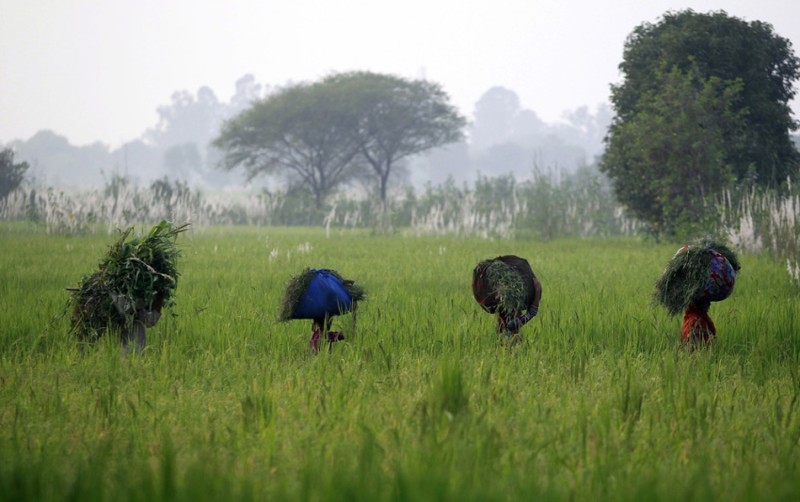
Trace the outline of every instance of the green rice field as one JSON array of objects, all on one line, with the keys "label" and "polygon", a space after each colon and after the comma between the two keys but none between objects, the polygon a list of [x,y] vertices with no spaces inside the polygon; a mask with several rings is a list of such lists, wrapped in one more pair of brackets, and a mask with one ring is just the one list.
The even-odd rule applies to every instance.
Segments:
[{"label": "green rice field", "polygon": [[[364,232],[289,228],[223,227],[191,229],[178,238],[180,273],[174,306],[149,333],[145,354],[123,356],[118,341],[108,336],[95,345],[81,346],[69,332],[66,289],[94,270],[117,235],[56,236],[29,225],[4,223],[0,225],[0,500],[415,500],[800,500],[800,294],[791,286],[784,266],[764,256],[743,255],[734,295],[710,308],[720,336],[713,350],[689,353],[679,348],[681,317],[671,317],[651,303],[653,285],[677,246],[633,239],[530,241],[483,240],[451,237],[376,236]],[[310,321],[277,322],[286,281],[306,267],[329,267],[365,286],[368,300],[359,305],[357,324],[349,314],[334,321],[348,338],[315,356],[308,353]],[[471,296],[471,271],[479,260],[514,253],[527,258],[544,286],[539,316],[522,328],[523,343],[509,347],[498,341],[493,317],[482,311]]]}]

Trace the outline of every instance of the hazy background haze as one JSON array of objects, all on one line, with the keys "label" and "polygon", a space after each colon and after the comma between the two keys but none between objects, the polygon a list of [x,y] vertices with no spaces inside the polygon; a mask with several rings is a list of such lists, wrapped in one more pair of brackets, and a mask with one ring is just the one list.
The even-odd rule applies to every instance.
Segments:
[{"label": "hazy background haze", "polygon": [[[237,80],[251,74],[263,90],[305,80],[315,80],[332,72],[367,70],[439,82],[465,116],[472,121],[476,103],[494,86],[518,95],[520,108],[547,125],[562,123],[577,110],[598,116],[598,124],[608,120],[609,85],[618,82],[624,40],[638,24],[655,21],[668,10],[725,11],[732,16],[771,23],[776,33],[792,41],[796,52],[800,44],[800,2],[785,0],[641,0],[505,0],[483,1],[459,0],[337,0],[247,1],[135,0],[0,0],[4,28],[0,32],[0,144],[27,140],[39,131],[49,130],[78,146],[99,142],[114,150],[132,141],[147,138],[163,117],[157,109],[170,104],[175,92],[186,91],[192,97],[204,86],[223,104],[232,101]],[[584,148],[587,158],[596,154],[602,132],[595,132]],[[798,99],[791,103],[796,116],[800,115]]]}]

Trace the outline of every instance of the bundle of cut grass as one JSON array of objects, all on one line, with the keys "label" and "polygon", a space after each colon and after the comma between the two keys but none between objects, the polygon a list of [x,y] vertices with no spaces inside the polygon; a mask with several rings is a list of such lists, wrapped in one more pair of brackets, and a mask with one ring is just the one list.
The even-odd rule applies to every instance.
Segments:
[{"label": "bundle of cut grass", "polygon": [[107,255],[100,263],[97,271],[82,278],[79,288],[70,288],[71,321],[72,329],[82,341],[95,341],[108,329],[119,329],[132,324],[138,311],[158,309],[174,304],[173,293],[177,285],[178,274],[177,259],[180,254],[174,243],[178,234],[187,230],[189,223],[177,227],[168,222],[163,221],[153,227],[147,235],[131,238],[133,227],[122,232],[118,241],[109,247]]},{"label": "bundle of cut grass", "polygon": [[504,315],[515,315],[528,308],[533,300],[533,279],[534,275],[527,260],[513,255],[509,255],[482,261],[473,269],[473,280],[472,284],[474,297],[484,310],[490,313],[499,312]]},{"label": "bundle of cut grass", "polygon": [[286,321],[293,319],[321,319],[346,313],[352,310],[357,302],[364,300],[366,296],[364,289],[353,281],[345,279],[335,271],[327,269],[314,269],[308,268],[299,274],[291,278],[287,285],[283,301],[280,309],[279,320]]},{"label": "bundle of cut grass", "polygon": [[676,315],[684,311],[690,304],[695,303],[722,301],[731,294],[734,286],[736,272],[741,268],[735,253],[722,243],[703,241],[681,247],[668,263],[664,271],[655,284],[654,302],[665,307],[670,315]]}]

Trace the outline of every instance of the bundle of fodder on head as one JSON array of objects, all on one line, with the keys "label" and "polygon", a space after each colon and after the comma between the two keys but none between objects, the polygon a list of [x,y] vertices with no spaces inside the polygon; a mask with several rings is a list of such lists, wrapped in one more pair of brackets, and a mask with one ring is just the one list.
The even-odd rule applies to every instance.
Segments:
[{"label": "bundle of fodder on head", "polygon": [[723,244],[706,240],[681,247],[668,263],[663,273],[656,282],[653,298],[654,302],[665,307],[669,315],[676,315],[684,311],[692,303],[720,301],[728,297],[732,291],[736,273],[740,268],[740,264],[735,253]]},{"label": "bundle of fodder on head", "polygon": [[70,302],[72,313],[72,329],[82,341],[95,341],[108,329],[120,329],[126,326],[131,326],[137,314],[142,311],[156,309],[174,304],[173,294],[178,280],[177,259],[180,253],[174,242],[178,234],[187,230],[189,223],[177,226],[162,220],[145,235],[131,238],[133,227],[122,232],[118,241],[109,247],[107,255],[100,263],[97,271],[82,278],[79,288],[72,288]]},{"label": "bundle of fodder on head", "polygon": [[533,273],[527,261],[518,257],[510,255],[482,261],[473,269],[473,293],[476,300],[484,310],[490,313],[499,312],[504,315],[515,315],[521,311],[527,309],[533,298]]},{"label": "bundle of fodder on head", "polygon": [[364,289],[354,281],[345,279],[334,270],[326,269],[314,269],[308,268],[289,280],[280,309],[279,321],[287,321],[293,319],[321,319],[346,313],[355,308],[356,303],[365,299],[366,295]]}]

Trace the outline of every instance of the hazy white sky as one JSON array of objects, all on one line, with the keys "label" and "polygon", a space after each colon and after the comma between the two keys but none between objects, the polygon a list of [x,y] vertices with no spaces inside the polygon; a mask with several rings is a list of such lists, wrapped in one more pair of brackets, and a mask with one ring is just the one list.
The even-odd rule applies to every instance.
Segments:
[{"label": "hazy white sky", "polygon": [[[441,84],[465,115],[471,116],[474,103],[492,86],[500,85],[517,92],[524,108],[532,109],[546,122],[556,121],[565,110],[608,102],[609,84],[619,82],[618,70],[625,38],[639,23],[656,21],[665,11],[691,8],[699,12],[722,10],[748,21],[759,20],[771,23],[778,34],[790,40],[800,56],[800,1],[794,0],[222,0],[0,0],[0,142],[28,138],[40,129],[51,129],[78,145],[101,141],[113,147],[134,139],[157,122],[156,107],[169,103],[171,94],[179,89],[194,92],[204,84],[212,88],[222,102],[230,100],[236,79],[251,72],[258,82],[277,86],[288,81],[314,80],[334,71],[369,70],[414,78],[424,76]],[[800,117],[798,99],[793,102],[794,115]]]}]

